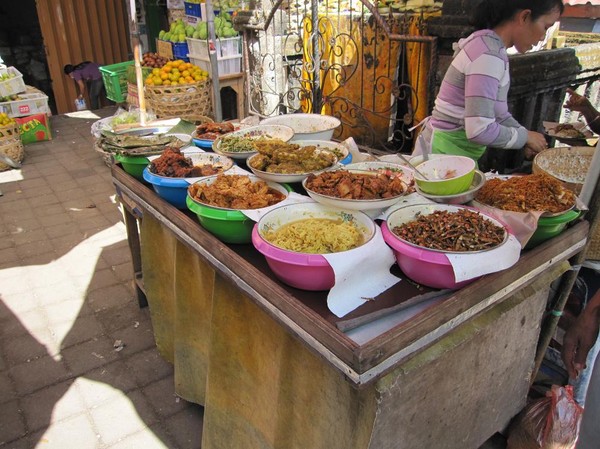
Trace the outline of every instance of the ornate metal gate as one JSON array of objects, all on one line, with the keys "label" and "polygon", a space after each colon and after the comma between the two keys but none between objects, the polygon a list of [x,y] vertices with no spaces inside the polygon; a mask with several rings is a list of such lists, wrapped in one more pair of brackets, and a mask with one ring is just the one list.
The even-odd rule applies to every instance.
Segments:
[{"label": "ornate metal gate", "polygon": [[242,11],[236,19],[238,26],[243,26],[248,109],[250,113],[261,117],[296,112],[326,113],[337,117],[343,122],[333,138],[341,140],[351,136],[361,145],[384,152],[410,151],[412,147],[412,133],[409,129],[428,115],[433,101],[437,60],[436,38],[426,36],[426,18],[440,13],[430,8],[409,9],[405,0],[382,7],[364,0],[279,0],[274,3],[264,0],[260,5],[251,3],[248,11]]}]

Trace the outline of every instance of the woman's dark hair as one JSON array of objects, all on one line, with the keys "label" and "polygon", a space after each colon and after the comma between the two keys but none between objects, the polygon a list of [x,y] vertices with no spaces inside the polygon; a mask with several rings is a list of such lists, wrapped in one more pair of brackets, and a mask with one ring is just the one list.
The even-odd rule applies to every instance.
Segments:
[{"label": "woman's dark hair", "polygon": [[83,69],[86,65],[90,63],[90,61],[84,61],[74,66],[70,64],[65,65],[63,69],[65,74],[68,75],[74,71],[77,70]]},{"label": "woman's dark hair", "polygon": [[564,10],[564,5],[562,0],[483,0],[476,6],[470,21],[472,26],[477,30],[486,29],[492,29],[504,22],[511,19],[517,12],[527,9],[532,11],[532,21],[556,9],[562,14]]}]

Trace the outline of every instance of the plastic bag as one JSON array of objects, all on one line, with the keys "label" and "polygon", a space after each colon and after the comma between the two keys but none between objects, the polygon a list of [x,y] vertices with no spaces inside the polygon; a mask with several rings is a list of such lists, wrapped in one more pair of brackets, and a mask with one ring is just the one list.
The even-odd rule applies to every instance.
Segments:
[{"label": "plastic bag", "polygon": [[507,449],[573,449],[577,440],[583,408],[577,404],[573,397],[573,390],[571,386],[560,386],[554,385],[545,397],[530,402],[510,426]]}]

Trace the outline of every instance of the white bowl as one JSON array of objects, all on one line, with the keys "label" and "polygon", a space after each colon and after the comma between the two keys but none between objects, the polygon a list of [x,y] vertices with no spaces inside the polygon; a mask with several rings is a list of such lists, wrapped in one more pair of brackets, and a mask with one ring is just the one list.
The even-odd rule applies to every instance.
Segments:
[{"label": "white bowl", "polygon": [[351,163],[345,166],[346,169],[351,170],[363,170],[372,171],[380,173],[385,173],[390,175],[397,174],[408,186],[414,184],[414,171],[410,168],[408,166],[397,163],[381,161],[365,161],[361,162]]},{"label": "white bowl", "polygon": [[258,124],[260,125],[240,129],[219,137],[213,142],[212,146],[214,153],[222,154],[237,160],[244,160],[257,153],[257,151],[241,152],[224,151],[220,149],[221,143],[224,140],[232,137],[253,138],[266,137],[268,138],[279,139],[285,142],[289,141],[295,133],[291,127],[283,125],[268,125]]},{"label": "white bowl", "polygon": [[[303,181],[309,174],[314,173],[319,173],[332,168],[336,166],[338,161],[336,156],[332,165],[321,170],[314,171],[302,173],[293,173],[289,174],[277,173],[273,173],[260,170],[257,169],[252,166],[252,161],[260,154],[254,154],[248,158],[247,163],[248,168],[257,176],[265,180],[280,183],[294,183]],[[321,150],[317,149],[317,151],[329,151],[327,150]]]},{"label": "white bowl", "polygon": [[177,133],[167,133],[164,135],[169,136],[173,136],[186,143],[188,143],[190,142],[192,138],[191,135],[187,134]]},{"label": "white bowl", "polygon": [[[345,199],[326,195],[310,190],[306,184],[308,180],[304,179],[302,185],[308,195],[316,201],[324,205],[340,209],[356,210],[361,211],[384,209],[396,204],[406,194],[407,190],[406,190],[401,194],[390,198],[370,199]],[[377,173],[361,170],[350,170],[344,167],[343,170],[374,175]]]},{"label": "white bowl", "polygon": [[335,153],[337,158],[340,164],[344,164],[346,160],[351,160],[351,157],[349,157],[349,151],[347,147],[341,143],[329,140],[296,140],[292,138],[291,142],[300,146],[301,147],[309,146],[313,145],[320,149],[329,150]]},{"label": "white bowl", "polygon": [[285,125],[291,127],[294,131],[293,141],[298,140],[331,140],[335,129],[342,123],[339,119],[335,117],[327,115],[317,114],[298,113],[296,114],[286,114],[266,118],[259,123],[264,124],[276,124]]}]

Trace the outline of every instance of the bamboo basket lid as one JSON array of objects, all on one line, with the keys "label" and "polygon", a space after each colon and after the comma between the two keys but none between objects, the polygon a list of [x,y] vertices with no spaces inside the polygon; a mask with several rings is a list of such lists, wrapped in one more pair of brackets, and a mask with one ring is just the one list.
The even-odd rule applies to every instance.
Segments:
[{"label": "bamboo basket lid", "polygon": [[581,146],[583,147],[570,147],[550,148],[539,153],[534,157],[532,168],[533,173],[545,173],[559,180],[568,188],[572,190],[577,194],[580,194],[588,171],[591,163],[595,148],[593,147]]}]

